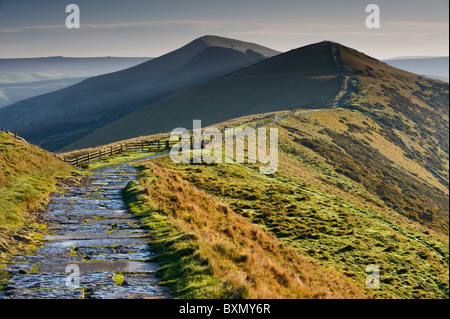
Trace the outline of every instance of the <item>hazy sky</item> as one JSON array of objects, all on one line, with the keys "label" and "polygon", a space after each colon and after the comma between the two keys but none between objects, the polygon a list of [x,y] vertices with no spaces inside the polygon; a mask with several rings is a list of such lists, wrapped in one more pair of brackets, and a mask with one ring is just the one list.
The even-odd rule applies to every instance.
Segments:
[{"label": "hazy sky", "polygon": [[[137,56],[156,57],[173,50],[203,35],[212,34],[257,43],[281,51],[285,51],[324,40],[331,40],[355,48],[379,59],[398,56],[449,56],[449,0],[374,0],[370,1],[358,0],[219,0],[123,0],[0,0],[0,57],[79,56]],[[81,12],[81,29],[68,29],[65,25],[66,16],[65,7],[71,3],[78,4]],[[365,7],[372,3],[378,4],[381,12],[381,29],[368,29],[365,25],[366,16]]]}]

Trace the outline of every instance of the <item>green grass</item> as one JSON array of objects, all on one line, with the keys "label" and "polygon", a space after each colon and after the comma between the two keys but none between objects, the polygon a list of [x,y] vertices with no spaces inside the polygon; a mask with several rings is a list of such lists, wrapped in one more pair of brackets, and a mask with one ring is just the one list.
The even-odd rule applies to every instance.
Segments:
[{"label": "green grass", "polygon": [[369,208],[352,204],[343,199],[331,194],[318,195],[318,191],[295,182],[287,183],[274,177],[270,178],[260,175],[257,171],[241,165],[194,166],[188,165],[175,165],[166,160],[157,160],[163,165],[230,206],[236,212],[275,235],[284,242],[293,247],[303,255],[308,256],[324,266],[336,269],[346,276],[362,283],[367,276],[365,269],[368,264],[377,264],[381,269],[381,278],[382,288],[374,292],[376,296],[384,298],[448,298],[448,245],[424,233],[414,232],[387,219]]},{"label": "green grass", "polygon": [[164,279],[162,283],[171,287],[171,293],[180,298],[357,298],[367,297],[362,284],[346,278],[334,270],[321,267],[307,258],[302,257],[293,249],[279,240],[268,231],[237,214],[226,205],[161,167],[148,160],[139,167],[142,170],[138,180],[129,184],[124,193],[130,209],[135,215],[141,218],[141,222],[148,230],[153,240],[151,245],[159,255],[154,260],[163,266],[157,273]]},{"label": "green grass", "polygon": [[154,260],[162,266],[158,271],[158,275],[164,279],[159,285],[167,285],[171,287],[171,293],[179,298],[195,299],[210,298],[224,298],[225,292],[218,282],[211,273],[209,268],[198,254],[193,254],[198,248],[194,239],[177,228],[175,224],[168,215],[163,212],[152,209],[147,203],[148,196],[145,190],[144,182],[147,183],[152,177],[145,173],[141,173],[139,181],[131,182],[124,190],[124,198],[128,205],[130,211],[136,216],[141,218],[141,226],[148,229],[153,239],[151,243],[152,249],[159,255]]},{"label": "green grass", "polygon": [[4,133],[0,133],[0,256],[2,265],[13,254],[23,254],[34,250],[46,228],[39,220],[39,211],[44,208],[51,193],[58,191],[57,184],[62,184],[65,178],[69,178],[75,169],[62,162],[49,153],[38,147],[21,142]]},{"label": "green grass", "polygon": [[[147,157],[157,155],[163,152],[151,151],[125,151],[124,153],[118,154],[114,156],[92,162],[88,166],[89,169],[97,169],[103,167],[119,164],[125,162],[132,161],[145,158]],[[167,151],[162,151],[165,152]]]},{"label": "green grass", "polygon": [[[449,293],[448,272],[449,251],[447,238],[441,233],[407,219],[396,211],[366,184],[339,169],[340,167],[350,169],[351,165],[338,166],[345,156],[341,154],[328,161],[329,154],[299,143],[301,137],[314,135],[322,145],[341,151],[334,143],[342,142],[336,136],[337,132],[347,139],[361,139],[362,127],[371,120],[347,110],[325,110],[311,114],[293,114],[281,121],[270,125],[278,127],[280,131],[280,167],[276,174],[269,176],[260,175],[257,165],[237,165],[233,164],[201,165],[173,164],[168,157],[151,161],[213,196],[216,200],[229,206],[235,212],[296,250],[300,254],[328,269],[334,269],[351,280],[363,285],[368,274],[364,271],[369,264],[379,265],[381,272],[381,289],[369,291],[371,295],[378,298],[448,298]],[[130,184],[127,190],[129,204],[133,212],[142,217],[155,239],[155,246],[160,254],[158,261],[164,265],[160,273],[175,294],[185,297],[210,297],[212,290],[219,297],[228,296],[217,281],[217,274],[211,271],[199,253],[198,239],[183,231],[177,225],[178,219],[155,206],[149,205],[149,194],[154,178],[146,163],[138,182]],[[417,172],[427,179],[419,166],[414,166],[399,153],[384,153],[384,148],[392,148],[387,140],[376,137],[370,147],[379,149],[381,153],[392,156],[390,160]],[[363,125],[338,122],[344,115],[353,121],[363,121]],[[252,126],[251,119],[247,119],[236,125]],[[375,169],[365,178],[377,178]],[[341,144],[344,150],[353,151],[348,146],[352,143]],[[378,162],[383,164],[386,158],[379,154]],[[173,195],[166,194],[174,201]],[[405,175],[399,178],[411,178]],[[360,161],[365,161],[361,154]]]}]

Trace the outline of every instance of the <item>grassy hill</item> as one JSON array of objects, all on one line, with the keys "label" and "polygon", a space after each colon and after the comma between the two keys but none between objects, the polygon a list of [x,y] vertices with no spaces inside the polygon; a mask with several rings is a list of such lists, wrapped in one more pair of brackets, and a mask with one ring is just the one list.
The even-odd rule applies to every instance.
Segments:
[{"label": "grassy hill", "polygon": [[46,200],[50,193],[57,190],[56,184],[62,183],[64,177],[70,177],[73,168],[64,163],[51,154],[40,148],[15,139],[10,135],[0,131],[0,259],[2,264],[13,254],[24,254],[33,250],[36,243],[45,227],[40,223],[38,213],[41,208],[45,207]]},{"label": "grassy hill", "polygon": [[[261,175],[256,164],[227,164],[201,165],[175,164],[167,157],[140,163],[141,174],[139,181],[130,184],[126,191],[132,211],[141,216],[155,240],[153,244],[161,255],[156,259],[165,266],[160,273],[176,294],[189,297],[237,297],[334,298],[448,298],[448,219],[437,210],[432,212],[439,217],[432,223],[422,217],[419,211],[417,218],[397,208],[385,194],[394,189],[396,202],[408,202],[413,199],[429,201],[426,207],[438,207],[448,200],[448,189],[383,136],[381,126],[360,111],[337,108],[328,110],[296,111],[267,127],[278,127],[280,148],[279,169],[275,175]],[[279,114],[263,116],[247,117],[219,125],[248,127],[269,121]],[[380,269],[381,289],[366,289],[366,266],[376,264]],[[407,179],[403,184],[385,178],[386,170],[398,180]],[[371,126],[370,133],[354,130],[357,125]],[[299,279],[309,288],[309,293],[299,288],[295,281]],[[357,174],[348,174],[353,167],[361,167]],[[348,140],[346,144],[342,144],[339,135],[345,136]],[[409,187],[415,188],[413,194],[408,191]],[[379,189],[387,190],[379,194]]]},{"label": "grassy hill", "polygon": [[[168,130],[164,123],[156,123],[163,109],[169,110],[172,125],[189,127],[193,118],[205,120],[204,125],[213,124],[224,118],[254,112],[293,109],[285,118],[268,125],[279,129],[280,165],[278,172],[271,176],[261,175],[254,164],[176,165],[167,157],[142,164],[143,174],[135,190],[139,195],[130,202],[138,204],[138,213],[146,217],[162,253],[159,261],[168,265],[162,274],[177,293],[189,295],[197,284],[206,295],[218,292],[222,294],[245,291],[248,297],[259,293],[257,277],[272,278],[270,274],[253,271],[243,238],[249,238],[249,233],[236,226],[228,226],[214,210],[204,221],[204,201],[227,206],[223,214],[243,217],[241,225],[255,225],[318,266],[336,271],[364,290],[365,296],[381,298],[448,298],[449,289],[448,272],[448,213],[449,209],[448,166],[449,84],[394,68],[355,50],[333,43],[326,42],[308,47],[312,59],[304,63],[296,57],[302,49],[281,55],[219,79],[214,80],[185,91],[129,116],[102,131],[106,135],[115,133],[115,127],[145,133],[150,126]],[[299,96],[312,96],[311,91],[290,90],[285,92],[282,85],[273,87],[280,90],[266,92],[271,85],[265,85],[264,79],[273,84],[284,75],[288,82],[289,75],[309,71],[304,65],[313,65],[314,59],[320,52],[322,64],[316,70],[329,77],[332,69],[338,82],[335,95],[329,94],[329,100],[307,105],[309,109],[300,109],[304,102]],[[371,264],[379,265],[381,274],[381,288],[376,290],[365,289],[366,267]],[[254,126],[257,122],[250,115],[242,119],[229,121],[230,125]],[[271,264],[284,260],[265,244],[266,254],[272,256]],[[264,291],[278,291],[277,284],[269,279]],[[175,269],[182,269],[189,279],[179,280]],[[226,274],[237,273],[249,280],[240,281]],[[267,123],[280,114],[267,115]],[[263,90],[253,91],[252,81]],[[290,282],[291,275],[285,274],[285,283]],[[315,78],[303,73],[312,83]],[[176,110],[185,118],[176,118]],[[141,120],[148,124],[145,128],[139,124]],[[223,234],[231,240],[219,239]],[[281,62],[290,57],[288,64]],[[232,283],[230,288],[223,283]]]},{"label": "grassy hill", "polygon": [[299,253],[289,245],[276,238],[273,233],[265,230],[234,211],[227,204],[186,180],[180,175],[170,171],[159,164],[148,162],[140,180],[130,184],[125,191],[132,212],[142,218],[143,225],[147,226],[154,239],[152,245],[160,255],[157,259],[163,266],[159,271],[176,296],[183,298],[362,298],[368,297],[361,285],[354,282],[331,268],[322,267]]},{"label": "grassy hill", "polygon": [[[279,169],[274,175],[261,175],[256,164],[219,164],[206,165],[173,164],[168,156],[140,163],[140,180],[130,183],[124,193],[130,208],[148,228],[158,255],[155,260],[164,266],[159,272],[174,294],[182,297],[203,298],[449,298],[449,282],[448,214],[449,208],[449,88],[448,84],[395,68],[355,50],[330,42],[322,42],[267,59],[251,66],[182,91],[125,117],[73,144],[71,148],[76,149],[154,133],[166,133],[179,126],[191,128],[192,119],[202,119],[203,127],[213,124],[220,128],[240,126],[244,128],[262,124],[279,130]],[[202,49],[200,60],[206,64],[219,55],[223,61],[246,59],[243,49],[231,51],[226,47]],[[377,265],[380,270],[381,288],[372,290],[366,287],[368,265]],[[197,69],[198,59],[191,59],[181,67],[174,67],[175,78],[183,80],[184,68],[190,72]],[[286,116],[275,121],[282,114]]]},{"label": "grassy hill", "polygon": [[125,70],[90,78],[67,88],[28,99],[0,109],[0,126],[18,133],[26,139],[47,149],[55,151],[132,112],[181,90],[209,79],[221,76],[278,54],[278,52],[254,44],[212,36],[207,36],[198,39],[173,52]]},{"label": "grassy hill", "polygon": [[99,130],[63,149],[65,151],[95,146],[139,136],[167,132],[179,127],[192,128],[192,119],[201,119],[204,125],[209,125],[242,116],[282,110],[311,107],[316,108],[324,107],[334,99],[341,89],[342,78],[337,69],[330,43],[325,42],[319,44],[311,45],[279,55],[223,77],[209,81],[171,96],[157,103],[150,105],[115,122]]}]

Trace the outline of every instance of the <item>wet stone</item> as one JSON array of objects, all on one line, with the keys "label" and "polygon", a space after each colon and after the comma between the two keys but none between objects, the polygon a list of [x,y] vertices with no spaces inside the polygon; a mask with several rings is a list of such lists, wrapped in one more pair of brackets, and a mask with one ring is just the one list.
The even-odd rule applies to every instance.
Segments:
[{"label": "wet stone", "polygon": [[38,255],[34,255],[36,256],[15,256],[13,260],[13,261],[18,262],[22,262],[35,263],[44,261],[53,262],[57,262],[76,261],[80,261],[84,260],[80,257],[76,256],[54,256],[49,258],[48,256]]},{"label": "wet stone", "polygon": [[36,252],[37,255],[68,255],[71,253],[71,249],[69,248],[38,248]]},{"label": "wet stone", "polygon": [[113,254],[115,253],[115,249],[112,247],[79,247],[81,248],[76,248],[75,251],[80,255],[90,255],[109,254]]},{"label": "wet stone", "polygon": [[58,248],[71,247],[78,247],[101,246],[109,246],[125,244],[142,244],[147,242],[150,240],[147,238],[114,238],[110,239],[100,239],[78,240],[70,240],[58,242],[50,242],[46,244],[46,247]]},{"label": "wet stone", "polygon": [[150,262],[134,261],[95,261],[91,262],[65,262],[57,263],[43,262],[39,264],[39,273],[49,273],[60,272],[64,273],[68,265],[77,265],[81,272],[104,272],[108,271],[123,272],[151,272],[155,271],[159,268],[158,264]]},{"label": "wet stone", "polygon": [[107,224],[114,227],[119,228],[125,229],[126,228],[136,228],[139,226],[136,220],[134,219],[118,218],[120,219],[97,219],[87,220],[87,224]]},{"label": "wet stone", "polygon": [[90,256],[90,260],[93,261],[110,261],[121,260],[140,261],[144,261],[148,260],[154,256],[151,252],[138,252],[134,253],[130,253],[124,254],[116,253],[112,254],[96,255]]},{"label": "wet stone", "polygon": [[[0,299],[79,299],[92,298],[97,299],[110,298],[171,298],[168,289],[158,286],[158,279],[154,274],[160,265],[149,260],[155,256],[148,245],[150,238],[144,230],[139,227],[139,222],[129,213],[123,200],[122,189],[132,180],[136,179],[136,169],[126,164],[121,164],[94,170],[85,185],[67,188],[61,193],[53,196],[43,216],[52,235],[45,236],[45,246],[37,250],[34,256],[15,256],[12,263],[3,268],[11,274],[11,278],[4,291],[0,293]],[[69,289],[73,277],[68,271],[79,268],[80,287],[76,289]],[[112,280],[116,272],[125,272],[123,285],[119,286]],[[89,289],[89,294],[84,295],[85,289]]]},{"label": "wet stone", "polygon": [[56,203],[52,204],[49,204],[48,208],[52,213],[54,215],[62,214],[63,212],[80,211],[87,211],[110,210],[126,210],[126,206],[123,201],[119,200],[112,200],[107,204],[93,204],[80,201],[80,204],[60,204]]},{"label": "wet stone", "polygon": [[[27,289],[13,290],[9,291],[5,294],[3,299],[84,299],[84,291],[81,289],[72,289],[64,288],[66,289],[57,288],[55,289],[41,289],[37,290]],[[0,300],[2,297],[0,294]]]},{"label": "wet stone", "polygon": [[117,246],[116,249],[117,252],[122,254],[140,252],[150,252],[150,247],[147,245],[120,245],[122,246]]},{"label": "wet stone", "polygon": [[124,280],[122,286],[128,286],[126,285],[135,286],[156,286],[158,283],[158,278],[152,273],[135,273],[133,274],[124,274]]},{"label": "wet stone", "polygon": [[75,224],[77,225],[72,225],[62,226],[62,225],[54,227],[50,227],[48,228],[52,231],[51,234],[54,235],[58,235],[82,233],[102,233],[100,232],[106,233],[111,227],[110,225],[104,224],[106,225],[94,224]]},{"label": "wet stone", "polygon": [[80,234],[80,233],[61,235],[48,235],[44,236],[44,240],[48,240],[52,242],[57,242],[70,240],[101,239],[127,238],[133,238],[148,237],[148,235],[144,233],[128,233],[118,232],[116,233],[84,233]]},{"label": "wet stone", "polygon": [[[70,280],[69,273],[63,273],[65,272],[57,273],[50,272],[48,273],[37,273],[17,274],[12,277],[6,287],[6,291],[17,289],[31,289],[54,288],[67,288],[67,284],[74,284]],[[90,287],[110,285],[115,285],[112,272],[99,272],[95,273],[80,273],[80,287]]]},{"label": "wet stone", "polygon": [[58,215],[44,214],[43,219],[45,221],[51,223],[58,223],[59,225],[72,224],[79,224],[83,222],[83,216],[78,217],[76,216],[71,216],[69,217],[64,214]]},{"label": "wet stone", "polygon": [[89,297],[93,299],[146,299],[165,298],[169,298],[168,293],[164,291],[159,287],[147,286],[125,286],[121,287],[111,287],[95,289]]},{"label": "wet stone", "polygon": [[17,263],[15,264],[9,264],[6,266],[2,268],[2,270],[11,273],[21,272],[25,273],[30,272],[31,268],[33,265],[34,264],[26,263]]}]

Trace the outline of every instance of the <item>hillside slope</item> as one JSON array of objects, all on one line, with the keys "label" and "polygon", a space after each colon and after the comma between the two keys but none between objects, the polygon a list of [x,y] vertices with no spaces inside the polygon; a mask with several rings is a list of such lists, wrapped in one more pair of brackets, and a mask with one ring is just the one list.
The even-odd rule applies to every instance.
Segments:
[{"label": "hillside slope", "polygon": [[192,119],[201,119],[204,125],[210,125],[241,116],[289,109],[304,108],[319,108],[324,107],[334,99],[341,89],[342,78],[337,69],[330,43],[325,42],[308,46],[282,54],[226,76],[206,82],[171,96],[157,103],[148,106],[117,121],[101,129],[63,149],[65,151],[105,144],[115,141],[139,136],[171,131],[178,127],[192,128]]},{"label": "hillside slope", "polygon": [[[274,297],[278,288],[270,272],[259,278],[264,258],[279,258],[277,245],[263,245],[269,250],[264,257],[253,259],[254,254],[246,248],[247,241],[254,244],[262,237],[249,235],[245,229],[251,229],[254,224],[316,265],[334,270],[361,287],[365,287],[368,265],[377,265],[380,270],[380,289],[364,289],[367,296],[379,298],[448,298],[449,289],[448,274],[449,249],[448,244],[448,189],[421,165],[412,159],[384,133],[384,126],[360,111],[339,108],[322,110],[295,111],[278,121],[271,122],[282,113],[256,117],[251,116],[219,124],[220,128],[234,126],[250,127],[264,123],[279,130],[279,170],[270,177],[259,173],[258,164],[224,164],[204,165],[174,164],[168,156],[141,163],[140,190],[145,195],[132,205],[146,204],[139,213],[151,227],[161,251],[160,261],[168,265],[161,273],[175,289],[184,293],[193,292],[192,287],[198,288],[196,292],[212,293],[222,283],[239,282],[240,291],[251,291],[251,295]],[[287,276],[288,267],[282,267],[284,287],[292,287],[283,293],[295,293],[295,277],[299,276],[304,279],[305,266]],[[228,207],[225,214],[203,213],[204,202]],[[214,276],[219,282],[208,281],[199,274],[205,272]],[[183,280],[173,276],[185,266]],[[238,226],[232,224],[237,215],[243,216]],[[184,258],[174,266],[178,250]],[[323,282],[325,290],[334,286],[331,282]],[[168,224],[175,228],[173,238]],[[341,280],[342,288],[349,282]],[[217,244],[217,238],[227,244]],[[197,284],[200,277],[205,280]]]},{"label": "hillside slope", "polygon": [[0,261],[0,265],[12,254],[29,253],[36,241],[35,235],[42,231],[39,221],[38,211],[45,206],[45,200],[48,195],[56,190],[56,184],[62,181],[64,177],[70,176],[73,168],[59,160],[55,156],[40,148],[15,139],[10,135],[0,131]]},{"label": "hillside slope", "polygon": [[[194,41],[179,49],[160,57],[126,70],[90,78],[82,82],[61,90],[22,101],[4,108],[0,110],[0,125],[16,132],[30,141],[52,151],[57,150],[110,123],[140,108],[155,102],[182,89],[212,78],[217,77],[255,63],[279,53],[275,51],[254,44],[212,36],[205,36]],[[196,57],[199,53],[208,56],[206,60]],[[209,48],[217,48],[215,50],[202,51]],[[216,58],[216,63],[210,63]]]},{"label": "hillside slope", "polygon": [[150,58],[103,57],[93,58],[46,57],[42,58],[34,58],[0,59],[0,108],[32,97],[52,92],[75,84],[90,77],[122,70],[150,60]]}]

